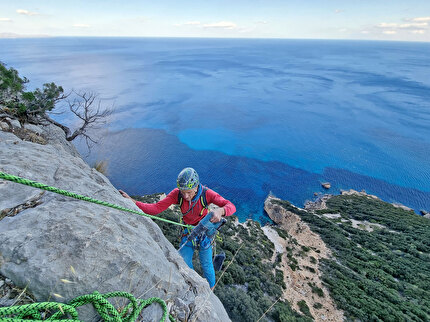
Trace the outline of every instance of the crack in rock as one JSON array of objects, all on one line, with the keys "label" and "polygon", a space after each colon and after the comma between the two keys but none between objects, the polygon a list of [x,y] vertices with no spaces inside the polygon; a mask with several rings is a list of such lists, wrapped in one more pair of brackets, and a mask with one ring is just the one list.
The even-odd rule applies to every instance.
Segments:
[{"label": "crack in rock", "polygon": [[41,201],[43,194],[44,196],[45,191],[42,191],[40,194],[30,199],[24,203],[16,206],[12,208],[8,208],[4,209],[0,212],[0,220],[1,220],[6,217],[11,217],[15,216],[24,210],[30,208],[34,208],[38,206],[44,202]]}]

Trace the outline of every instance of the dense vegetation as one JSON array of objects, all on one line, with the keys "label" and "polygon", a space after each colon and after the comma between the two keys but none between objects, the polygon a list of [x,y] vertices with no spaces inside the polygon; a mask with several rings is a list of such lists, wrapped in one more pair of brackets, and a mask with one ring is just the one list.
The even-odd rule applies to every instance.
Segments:
[{"label": "dense vegetation", "polygon": [[47,83],[43,85],[43,89],[38,88],[33,91],[26,91],[26,85],[29,79],[20,77],[18,71],[13,68],[7,68],[4,64],[0,62],[0,106],[3,111],[19,119],[22,123],[32,121],[37,117],[44,116],[46,112],[50,111],[54,108],[57,101],[61,99],[64,91],[62,87],[52,83]]},{"label": "dense vegetation", "polygon": [[[309,310],[305,303],[300,306],[303,314],[294,311],[288,302],[279,300],[286,286],[283,280],[284,278],[282,271],[276,268],[280,261],[271,262],[274,251],[274,245],[264,234],[258,222],[248,221],[246,226],[239,225],[235,226],[233,218],[229,218],[228,222],[223,227],[220,234],[222,239],[216,242],[216,253],[225,252],[226,256],[223,268],[229,267],[223,272],[217,272],[217,284],[214,291],[221,301],[233,321],[256,321],[264,315],[262,321],[272,320],[277,321],[311,321]],[[155,221],[175,248],[179,248],[179,241],[180,231],[178,227],[161,221]],[[168,209],[159,216],[174,221],[179,221],[179,209],[173,210]],[[142,197],[132,197],[145,202],[154,202],[159,199],[159,194]],[[199,262],[195,260],[194,267],[201,274]]]},{"label": "dense vegetation", "polygon": [[[323,261],[323,279],[337,304],[350,320],[375,321],[430,321],[430,220],[373,198],[360,196],[335,196],[327,202],[328,209],[317,211],[319,217],[297,209],[287,202],[279,202],[287,209],[300,215],[310,226],[312,230],[318,233],[333,251],[336,259]],[[354,229],[351,220],[366,221],[372,224],[380,224],[371,226],[373,231],[364,230],[363,224]],[[323,213],[340,214],[340,218],[329,219],[324,217]]]}]

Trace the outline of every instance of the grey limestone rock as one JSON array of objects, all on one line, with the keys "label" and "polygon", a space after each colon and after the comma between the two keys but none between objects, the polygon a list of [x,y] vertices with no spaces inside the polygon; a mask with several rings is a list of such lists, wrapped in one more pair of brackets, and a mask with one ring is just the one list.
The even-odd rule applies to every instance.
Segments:
[{"label": "grey limestone rock", "polygon": [[[0,179],[0,273],[22,288],[26,286],[38,301],[53,300],[67,302],[78,296],[97,292],[127,291],[140,298],[159,297],[168,303],[174,316],[195,321],[229,321],[228,315],[218,298],[212,293],[206,281],[188,267],[154,222],[146,217],[78,200]],[[61,129],[51,128],[31,129],[51,134],[46,145],[22,141],[11,133],[0,131],[0,171],[23,177],[49,185],[135,210],[139,210],[132,202],[122,197],[105,176],[87,166],[73,146],[61,139]],[[158,321],[163,313],[157,304],[153,304],[144,310],[144,321]],[[88,307],[79,311],[82,320],[93,320],[96,314]]]}]

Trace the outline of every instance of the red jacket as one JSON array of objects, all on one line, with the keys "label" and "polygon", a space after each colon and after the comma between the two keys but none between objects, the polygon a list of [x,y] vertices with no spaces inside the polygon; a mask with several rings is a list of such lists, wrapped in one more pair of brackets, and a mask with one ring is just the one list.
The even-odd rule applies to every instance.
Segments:
[{"label": "red jacket", "polygon": [[[137,201],[136,204],[144,213],[151,215],[156,215],[164,211],[172,204],[178,204],[179,189],[175,188],[165,198],[154,204],[145,203]],[[194,202],[183,199],[181,207],[182,214],[187,213],[183,218],[184,224],[197,225],[199,221],[207,215],[209,209],[203,209],[200,198],[198,198],[195,205],[189,213],[186,212],[193,206]],[[225,209],[225,216],[230,216],[236,211],[236,207],[230,202],[211,189],[206,189],[206,196],[207,204],[214,204]]]}]

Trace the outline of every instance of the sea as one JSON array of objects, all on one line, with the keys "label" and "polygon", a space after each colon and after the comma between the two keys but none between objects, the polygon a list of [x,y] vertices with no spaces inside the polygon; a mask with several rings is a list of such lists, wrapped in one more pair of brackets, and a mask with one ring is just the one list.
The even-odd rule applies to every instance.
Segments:
[{"label": "sea", "polygon": [[[0,61],[18,70],[21,77],[28,78],[27,90],[33,90],[51,82],[62,86],[66,92],[93,93],[97,95],[96,106],[112,109],[113,113],[93,134],[98,142],[89,152],[82,140],[74,143],[90,166],[99,161],[107,162],[107,176],[116,187],[136,196],[169,191],[175,188],[177,174],[187,166],[197,169],[201,182],[235,203],[240,222],[250,218],[265,223],[269,220],[264,211],[264,201],[270,193],[299,207],[325,193],[339,194],[341,190],[363,190],[391,203],[399,203],[416,210],[430,210],[430,43],[334,40],[262,39],[142,38],[65,38],[0,39]],[[78,126],[78,120],[68,111],[67,102],[59,102],[52,117],[72,128]],[[330,182],[330,190],[322,187],[324,182]]]}]

